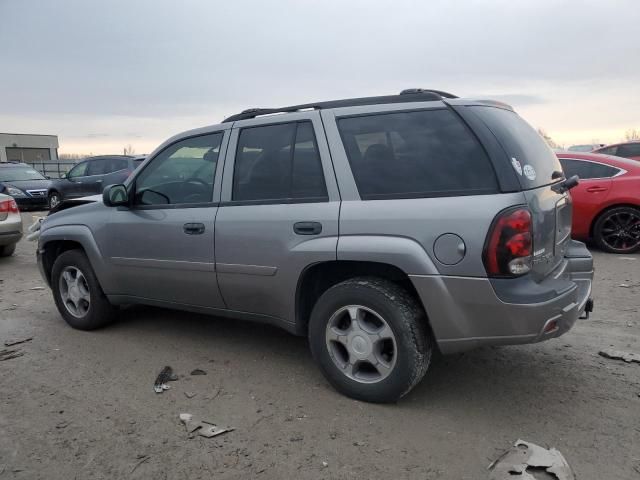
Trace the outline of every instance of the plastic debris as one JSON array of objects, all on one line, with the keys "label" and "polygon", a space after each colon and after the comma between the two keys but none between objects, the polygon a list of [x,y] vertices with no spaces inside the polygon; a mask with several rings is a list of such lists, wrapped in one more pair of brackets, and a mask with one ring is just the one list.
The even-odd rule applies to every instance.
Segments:
[{"label": "plastic debris", "polygon": [[5,347],[9,347],[24,343],[30,341],[35,337],[28,337],[26,338],[14,340],[8,340],[4,342]]},{"label": "plastic debris", "polygon": [[190,374],[195,376],[196,375],[206,375],[207,373],[207,372],[201,369],[194,369]]},{"label": "plastic debris", "polygon": [[599,355],[605,358],[625,361],[625,362],[629,363],[633,362],[640,363],[640,354],[609,349],[609,350],[598,351]]},{"label": "plastic debris", "polygon": [[172,368],[169,366],[165,366],[156,379],[153,388],[156,393],[161,393],[166,390],[170,388],[166,383],[170,381],[174,381],[178,379],[178,378],[173,372]]},{"label": "plastic debris", "polygon": [[534,472],[545,472],[552,478],[559,480],[575,480],[575,475],[568,463],[560,452],[554,448],[547,449],[532,443],[521,440],[517,440],[513,446],[487,467],[491,472],[490,480],[507,480],[517,478],[521,480],[536,480],[539,476],[534,475]]},{"label": "plastic debris", "polygon": [[235,430],[231,427],[220,427],[212,422],[201,420],[193,417],[193,415],[188,413],[182,413],[178,416],[186,427],[189,434],[197,433],[197,435],[207,438],[211,438]]},{"label": "plastic debris", "polygon": [[186,397],[190,399],[196,396],[198,394],[194,392],[185,391],[184,394]]}]

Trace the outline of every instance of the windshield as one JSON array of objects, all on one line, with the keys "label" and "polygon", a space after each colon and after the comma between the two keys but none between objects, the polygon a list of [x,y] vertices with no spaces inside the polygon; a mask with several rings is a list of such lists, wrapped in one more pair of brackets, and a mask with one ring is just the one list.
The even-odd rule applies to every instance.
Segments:
[{"label": "windshield", "polygon": [[15,181],[40,180],[45,180],[46,178],[41,174],[37,171],[31,168],[25,167],[12,167],[8,168],[0,168],[0,181],[8,182]]}]

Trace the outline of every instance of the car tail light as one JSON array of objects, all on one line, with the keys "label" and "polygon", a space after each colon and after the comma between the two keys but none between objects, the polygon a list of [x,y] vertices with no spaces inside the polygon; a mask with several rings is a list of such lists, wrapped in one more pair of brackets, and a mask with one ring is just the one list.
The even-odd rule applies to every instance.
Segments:
[{"label": "car tail light", "polygon": [[0,213],[18,213],[19,211],[18,207],[14,199],[10,199],[8,200],[0,201]]},{"label": "car tail light", "polygon": [[494,221],[489,232],[485,246],[483,258],[487,274],[492,277],[512,277],[522,275],[531,271],[533,247],[532,240],[533,236],[531,214],[528,209],[521,207],[516,207],[501,212]]}]

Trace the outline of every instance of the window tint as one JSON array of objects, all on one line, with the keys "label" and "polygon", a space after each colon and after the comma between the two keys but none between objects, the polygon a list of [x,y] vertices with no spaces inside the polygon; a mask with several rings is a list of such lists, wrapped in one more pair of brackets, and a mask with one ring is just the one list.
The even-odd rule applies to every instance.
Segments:
[{"label": "window tint", "polygon": [[67,176],[69,178],[84,176],[86,175],[87,168],[88,166],[88,162],[84,162],[77,165],[70,170]]},{"label": "window tint", "polygon": [[135,203],[143,205],[186,204],[211,202],[213,198],[213,189],[215,173],[221,145],[223,133],[208,134],[183,140],[168,147],[154,158],[140,174],[136,179],[136,188]]},{"label": "window tint", "polygon": [[129,164],[127,159],[119,159],[115,158],[111,160],[111,166],[109,172],[114,172],[122,170],[127,169]]},{"label": "window tint", "polygon": [[321,162],[311,122],[298,122],[247,128],[242,129],[239,136],[235,162],[232,200],[237,201],[251,201],[264,200],[287,201],[291,199],[316,199],[320,201],[326,201],[327,194]]},{"label": "window tint", "polygon": [[371,115],[339,119],[338,125],[359,192],[362,199],[393,197],[464,195],[494,193],[497,189],[497,183],[493,169],[485,152],[476,139],[455,114],[445,109]]},{"label": "window tint", "polygon": [[605,147],[597,150],[596,153],[608,155],[616,155],[618,147],[616,146],[613,146],[609,147]]},{"label": "window tint", "polygon": [[566,177],[577,175],[582,179],[603,178],[608,178],[615,175],[620,171],[617,168],[597,163],[575,159],[560,159],[561,164]]},{"label": "window tint", "polygon": [[524,169],[523,175],[518,175],[522,186],[526,189],[535,188],[552,183],[556,181],[553,177],[553,172],[561,170],[561,166],[555,154],[540,135],[526,122],[514,112],[500,108],[484,106],[475,106],[470,108],[479,115],[496,137],[508,155],[510,159],[516,159]]},{"label": "window tint", "polygon": [[86,175],[90,176],[99,175],[110,173],[110,168],[111,160],[107,158],[103,159],[97,159],[88,161],[88,165]]},{"label": "window tint", "polygon": [[617,146],[617,155],[623,157],[629,158],[630,157],[640,157],[640,143],[628,143],[630,144],[625,144]]}]

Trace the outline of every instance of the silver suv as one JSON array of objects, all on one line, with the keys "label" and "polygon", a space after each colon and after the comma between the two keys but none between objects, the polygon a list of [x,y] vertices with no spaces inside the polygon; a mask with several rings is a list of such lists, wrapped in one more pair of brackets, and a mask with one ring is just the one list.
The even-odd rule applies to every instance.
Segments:
[{"label": "silver suv", "polygon": [[398,95],[324,102],[274,109],[251,109],[228,118],[220,124],[182,133],[163,143],[123,185],[113,185],[83,205],[68,209],[64,202],[42,223],[38,251],[39,264],[62,316],[74,328],[92,330],[112,321],[120,304],[146,304],[269,323],[308,337],[313,355],[330,384],[350,397],[376,402],[395,401],[410,391],[424,375],[434,352],[459,352],[480,346],[531,343],[556,337],[568,331],[582,314],[591,311],[592,259],[584,244],[571,240],[571,201],[567,191],[577,180],[565,178],[555,155],[531,127],[508,106],[497,102],[459,99],[444,92],[416,89]]}]

